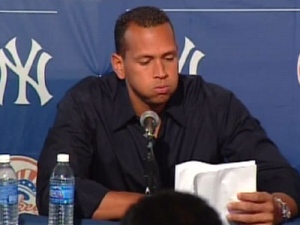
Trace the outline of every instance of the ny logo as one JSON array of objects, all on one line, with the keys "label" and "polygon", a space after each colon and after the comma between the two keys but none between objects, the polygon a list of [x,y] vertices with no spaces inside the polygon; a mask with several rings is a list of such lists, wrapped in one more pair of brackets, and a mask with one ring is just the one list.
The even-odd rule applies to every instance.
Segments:
[{"label": "ny logo", "polygon": [[[185,37],[185,41],[184,48],[179,60],[179,72],[181,72],[187,60],[189,55],[195,47],[194,43],[189,39],[190,38]],[[197,73],[198,66],[201,60],[205,55],[200,51],[199,50],[195,50],[192,55],[190,60],[189,67],[189,74],[192,75],[196,75]]]},{"label": "ny logo", "polygon": [[[46,52],[42,52],[38,58],[37,54],[43,49],[35,40],[31,39],[31,50],[27,59],[25,65],[23,65],[18,54],[16,46],[16,38],[14,38],[6,44],[5,48],[10,54],[12,61],[7,57],[3,49],[0,49],[0,105],[3,105],[3,101],[7,80],[7,68],[11,69],[19,79],[18,96],[14,104],[30,104],[30,102],[28,101],[26,92],[27,84],[31,85],[38,95],[40,99],[41,106],[45,105],[53,96],[48,92],[45,81],[45,71],[48,61],[53,57]],[[38,60],[36,69],[37,73],[37,82],[29,74],[33,64],[36,59]]]}]

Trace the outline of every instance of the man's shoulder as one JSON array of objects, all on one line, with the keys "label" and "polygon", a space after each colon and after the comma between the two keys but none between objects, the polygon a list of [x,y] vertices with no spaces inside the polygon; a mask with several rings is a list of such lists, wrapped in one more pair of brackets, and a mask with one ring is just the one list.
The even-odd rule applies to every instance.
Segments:
[{"label": "man's shoulder", "polygon": [[244,107],[242,102],[237,98],[233,92],[217,84],[213,83],[207,82],[199,75],[195,76],[187,75],[183,75],[185,76],[180,76],[181,83],[183,87],[183,101],[185,108],[189,108],[189,109],[198,111],[200,107],[204,108],[209,109],[210,112],[217,112],[220,114],[228,112],[228,107],[240,108]]},{"label": "man's shoulder", "polygon": [[205,81],[205,80],[202,76],[198,75],[185,75],[181,74],[180,77],[180,81],[183,87],[185,95],[187,96],[194,95],[192,96],[197,96],[202,95],[206,97],[214,97],[218,98],[223,96],[224,97],[232,94],[232,92],[225,88],[217,84]]},{"label": "man's shoulder", "polygon": [[109,74],[101,75],[91,75],[83,78],[76,83],[70,90],[77,90],[89,88],[98,87],[102,89],[106,87],[112,86],[112,85],[116,84],[117,80],[117,79],[114,73],[107,73]]},{"label": "man's shoulder", "polygon": [[114,73],[111,73],[100,76],[88,76],[84,78],[79,81],[68,90],[69,93],[77,97],[81,98],[85,96],[92,96],[107,95],[112,95],[117,87],[118,81]]}]

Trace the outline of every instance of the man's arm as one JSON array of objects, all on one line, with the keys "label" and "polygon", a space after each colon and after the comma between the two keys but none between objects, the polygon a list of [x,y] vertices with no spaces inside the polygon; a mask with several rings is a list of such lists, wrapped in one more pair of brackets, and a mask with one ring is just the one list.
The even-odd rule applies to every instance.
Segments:
[{"label": "man's arm", "polygon": [[230,213],[227,217],[229,221],[238,223],[247,224],[269,224],[271,225],[276,224],[280,224],[285,221],[281,213],[281,209],[279,205],[275,200],[275,197],[279,198],[286,203],[289,208],[291,212],[291,217],[296,216],[298,212],[298,208],[296,203],[293,198],[284,193],[275,193],[271,194],[264,192],[256,192],[252,193],[239,193],[238,196],[239,202],[233,202],[228,205],[228,209]]},{"label": "man's arm", "polygon": [[111,220],[121,219],[125,214],[131,205],[137,203],[140,199],[144,197],[144,195],[142,194],[126,192],[121,192],[109,191],[102,200],[100,204],[93,214],[92,218],[94,219]]},{"label": "man's arm", "polygon": [[[244,105],[233,95],[226,98],[223,102],[225,103],[223,112],[220,110],[219,116],[223,122],[219,128],[222,146],[221,152],[228,162],[235,162],[240,161],[255,160],[257,165],[257,192],[253,193],[243,193],[238,196],[239,202],[233,203],[229,205],[229,209],[235,211],[241,211],[242,213],[228,215],[232,221],[243,221],[248,225],[250,220],[259,221],[264,217],[263,221],[273,221],[266,224],[275,224],[281,221],[278,203],[274,201],[274,196],[280,197],[288,205],[291,210],[291,216],[294,217],[299,214],[300,197],[299,193],[300,183],[300,179],[299,174],[295,170],[282,155],[275,144],[271,141],[264,130],[261,126],[258,120],[252,117]],[[250,216],[251,213],[256,216]]]},{"label": "man's arm", "polygon": [[[94,109],[90,106],[94,103],[90,100],[89,91],[85,91],[87,83],[83,81],[66,93],[63,99],[59,102],[57,115],[53,126],[50,130],[45,141],[44,147],[40,155],[38,162],[37,189],[36,200],[40,215],[48,215],[49,199],[49,181],[51,173],[56,163],[56,157],[58,153],[68,153],[70,156],[70,165],[74,173],[75,179],[75,188],[74,213],[76,217],[85,218],[91,218],[93,213],[109,190],[106,186],[90,178],[91,174],[91,167],[94,155],[94,144],[93,139],[94,135],[91,122],[92,116],[87,113]],[[99,176],[104,171],[98,171]]]},{"label": "man's arm", "polygon": [[[272,194],[273,197],[277,197],[281,199],[282,201],[286,203],[291,212],[291,218],[292,218],[299,214],[298,213],[299,211],[298,206],[296,202],[293,198],[288,195],[284,193],[277,192]],[[280,209],[276,211],[279,215],[279,219],[282,220],[281,211],[281,209]],[[276,203],[277,209],[279,208],[279,205],[277,201]]]}]

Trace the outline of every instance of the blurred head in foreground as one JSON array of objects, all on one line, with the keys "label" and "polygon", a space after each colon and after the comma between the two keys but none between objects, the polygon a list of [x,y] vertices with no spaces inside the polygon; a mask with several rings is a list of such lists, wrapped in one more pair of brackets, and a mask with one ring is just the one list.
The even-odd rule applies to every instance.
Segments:
[{"label": "blurred head in foreground", "polygon": [[121,225],[177,225],[175,224],[186,225],[222,225],[221,221],[218,215],[215,210],[208,205],[204,200],[200,198],[190,194],[171,191],[164,191],[159,193],[152,196],[146,197],[142,199],[136,204],[129,209],[124,217],[121,222]]}]

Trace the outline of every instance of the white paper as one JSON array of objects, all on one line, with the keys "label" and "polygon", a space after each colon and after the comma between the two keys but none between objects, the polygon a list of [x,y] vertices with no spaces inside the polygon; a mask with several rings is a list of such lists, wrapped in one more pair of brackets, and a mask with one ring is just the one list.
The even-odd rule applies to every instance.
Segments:
[{"label": "white paper", "polygon": [[176,165],[175,171],[175,190],[178,191],[191,193],[201,197],[218,212],[224,225],[230,225],[225,216],[228,214],[227,206],[229,202],[237,201],[237,193],[242,192],[256,192],[256,166],[254,161],[250,161],[234,163],[229,163],[214,165],[196,161],[191,161]]}]

